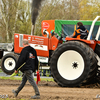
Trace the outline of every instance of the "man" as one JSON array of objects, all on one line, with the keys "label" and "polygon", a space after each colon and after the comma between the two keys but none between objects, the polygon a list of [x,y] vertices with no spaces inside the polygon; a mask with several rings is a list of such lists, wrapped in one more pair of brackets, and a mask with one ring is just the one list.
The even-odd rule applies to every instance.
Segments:
[{"label": "man", "polygon": [[35,80],[34,82],[33,74],[32,73],[36,71],[37,69],[38,71],[38,62],[37,55],[35,49],[30,46],[29,45],[28,40],[24,39],[23,42],[23,44],[24,48],[22,50],[17,63],[15,69],[15,73],[17,73],[17,69],[24,63],[26,64],[24,65],[23,66],[20,70],[23,72],[22,84],[21,82],[20,86],[16,89],[18,90],[12,90],[12,92],[13,92],[15,97],[17,97],[18,94],[22,89],[27,81],[28,80],[33,87],[35,91],[35,95],[30,98],[35,99],[39,99],[40,98],[40,94],[37,86]]},{"label": "man", "polygon": [[82,22],[78,22],[77,24],[77,28],[74,32],[72,38],[73,38],[86,39],[88,35],[89,31],[84,27]]}]

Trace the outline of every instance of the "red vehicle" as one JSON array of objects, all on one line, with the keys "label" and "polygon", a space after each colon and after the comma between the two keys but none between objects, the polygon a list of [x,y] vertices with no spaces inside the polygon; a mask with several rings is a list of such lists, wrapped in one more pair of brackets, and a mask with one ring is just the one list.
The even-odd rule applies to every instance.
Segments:
[{"label": "red vehicle", "polygon": [[[89,34],[86,40],[82,39],[73,38],[67,37],[64,39],[65,41],[63,44],[63,35],[60,36],[56,35],[51,36],[50,34],[50,30],[48,29],[49,25],[53,26],[54,25],[53,20],[51,21],[53,22],[48,25],[47,23],[41,23],[45,25],[42,28],[43,36],[34,36],[22,34],[19,34],[15,33],[14,36],[14,51],[13,53],[9,53],[4,56],[3,56],[1,65],[2,65],[1,67],[4,72],[8,74],[12,74],[14,70],[18,56],[20,53],[23,47],[22,46],[22,40],[24,39],[28,39],[31,46],[35,48],[39,57],[40,61],[43,65],[50,65],[51,73],[55,81],[56,82],[61,86],[65,86],[72,87],[81,85],[81,84],[90,82],[94,80],[97,76],[99,69],[98,71],[99,66],[97,65],[98,59],[97,61],[96,54],[99,58],[100,56],[100,41],[98,41],[98,40],[100,33],[100,26],[99,28],[96,36],[94,40],[90,40],[95,23],[100,17],[100,16],[97,16],[94,20],[92,24],[90,29]],[[52,28],[53,30],[53,27]],[[45,30],[46,29],[48,30]]]}]

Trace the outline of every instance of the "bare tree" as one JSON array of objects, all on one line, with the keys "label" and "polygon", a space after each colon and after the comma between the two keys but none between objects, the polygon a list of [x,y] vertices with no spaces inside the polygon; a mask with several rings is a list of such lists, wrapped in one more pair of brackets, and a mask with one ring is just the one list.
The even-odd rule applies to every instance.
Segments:
[{"label": "bare tree", "polygon": [[18,10],[21,0],[1,0],[0,3],[0,8],[1,18],[3,19],[0,20],[1,28],[2,29],[4,30],[5,27],[5,32],[2,34],[6,34],[6,41],[12,41],[13,39],[13,32],[15,32],[16,23],[18,15]]}]

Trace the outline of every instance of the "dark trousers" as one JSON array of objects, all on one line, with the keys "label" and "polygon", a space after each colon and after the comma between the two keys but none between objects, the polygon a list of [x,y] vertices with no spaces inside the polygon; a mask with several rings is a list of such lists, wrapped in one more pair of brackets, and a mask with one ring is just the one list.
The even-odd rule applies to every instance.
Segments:
[{"label": "dark trousers", "polygon": [[34,79],[32,70],[26,70],[28,71],[24,71],[24,72],[21,84],[20,85],[17,89],[16,92],[19,93],[25,85],[28,79],[29,82],[33,87],[35,91],[35,92],[36,95],[40,95],[38,88]]}]

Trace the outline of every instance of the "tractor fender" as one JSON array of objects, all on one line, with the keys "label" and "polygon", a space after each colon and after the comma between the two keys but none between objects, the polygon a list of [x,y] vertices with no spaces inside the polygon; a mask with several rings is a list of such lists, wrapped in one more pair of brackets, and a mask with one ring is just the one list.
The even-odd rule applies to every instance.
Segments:
[{"label": "tractor fender", "polygon": [[95,50],[96,45],[96,41],[94,40],[88,40],[75,38],[66,37],[66,39],[64,40],[69,41],[79,41],[84,43],[88,45],[94,50]]}]

